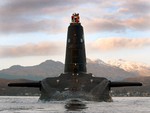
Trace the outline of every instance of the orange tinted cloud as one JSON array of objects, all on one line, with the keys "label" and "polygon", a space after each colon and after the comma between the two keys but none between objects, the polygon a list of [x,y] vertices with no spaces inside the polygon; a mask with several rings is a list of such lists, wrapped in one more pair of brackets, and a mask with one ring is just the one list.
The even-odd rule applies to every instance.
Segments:
[{"label": "orange tinted cloud", "polygon": [[91,48],[94,49],[98,49],[104,51],[109,51],[114,50],[127,48],[129,49],[133,49],[140,48],[146,46],[150,46],[150,38],[100,38],[95,41],[96,42],[91,43]]},{"label": "orange tinted cloud", "polygon": [[52,55],[57,55],[61,53],[62,52],[63,52],[62,48],[65,48],[62,46],[64,46],[61,42],[57,43],[58,42],[40,42],[42,43],[34,44],[27,44],[19,46],[14,46],[4,47],[0,47],[0,57],[14,57],[29,56],[37,56]]},{"label": "orange tinted cloud", "polygon": [[[63,18],[69,18],[67,17],[76,10],[81,12],[82,16],[82,21],[86,23],[84,25],[85,27],[90,30],[88,32],[95,31],[93,32],[109,31],[107,32],[118,31],[116,32],[124,31],[129,29],[132,30],[132,29],[137,30],[149,30],[149,26],[150,26],[148,23],[150,19],[149,15],[150,7],[150,1],[148,0],[135,0],[137,1],[129,0],[120,1],[112,0],[106,1],[102,0],[98,1],[99,0],[88,1],[90,0],[79,0],[81,1],[73,0],[66,0],[65,2],[60,0],[54,0],[56,1],[48,0],[5,0],[6,2],[1,5],[0,3],[0,33],[8,34],[9,33],[17,33],[40,32],[52,32],[50,33],[62,32],[62,28],[63,29],[67,28],[65,27]],[[90,8],[89,6],[91,3]],[[87,9],[88,6],[89,8]]]},{"label": "orange tinted cloud", "polygon": [[124,23],[126,23],[124,24],[130,27],[128,28],[132,28],[138,30],[150,30],[150,20],[149,22],[150,18],[149,16],[144,16],[146,17],[135,18],[126,20]]},{"label": "orange tinted cloud", "polygon": [[133,18],[121,20],[113,18],[99,18],[95,19],[97,18],[90,20],[90,21],[85,23],[85,25],[88,31],[91,32],[101,32],[105,31],[112,32],[112,31],[119,32],[123,32],[129,29],[134,30],[140,30],[138,31],[144,30],[142,31],[146,30],[144,31],[150,30],[150,18],[149,16],[145,16],[143,17]]}]

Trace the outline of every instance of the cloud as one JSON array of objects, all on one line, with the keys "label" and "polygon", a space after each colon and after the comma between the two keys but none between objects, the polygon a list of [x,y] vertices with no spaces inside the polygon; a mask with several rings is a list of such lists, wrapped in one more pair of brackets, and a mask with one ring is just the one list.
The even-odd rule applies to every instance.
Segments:
[{"label": "cloud", "polygon": [[141,48],[146,46],[150,46],[150,38],[100,38],[98,39],[94,42],[90,43],[92,51],[93,50],[108,51],[116,50],[125,49],[134,49]]},{"label": "cloud", "polygon": [[115,0],[106,1],[102,0],[96,0],[92,1],[86,0],[82,0],[78,1],[74,0],[65,0],[65,2],[61,0],[11,0],[7,0],[1,5],[0,6],[0,33],[8,34],[9,33],[17,33],[40,32],[47,32],[47,31],[56,33],[61,32],[67,27],[64,25],[65,21],[64,18],[69,18],[68,15],[70,16],[74,11],[78,11],[81,12],[85,25],[88,29],[88,32],[105,32],[103,31],[112,32],[118,32],[127,31],[128,29],[133,30],[150,30],[149,25],[150,27],[150,22],[148,21],[150,18],[150,13],[149,15],[150,7],[150,1],[148,0],[138,0],[134,1],[130,0],[119,1]]},{"label": "cloud", "polygon": [[54,20],[50,20],[52,19],[48,20],[33,21],[29,21],[25,19],[19,20],[17,21],[17,18],[16,21],[18,22],[8,21],[10,22],[4,23],[6,22],[1,22],[0,25],[0,32],[3,33],[21,33],[36,32],[42,32],[53,33],[51,32],[55,33],[61,31],[63,31],[63,26],[62,28],[61,24],[57,24],[59,23],[56,19]]},{"label": "cloud", "polygon": [[149,16],[145,16],[145,17],[136,18],[132,19],[128,19],[124,21],[124,24],[127,26],[129,26],[127,27],[135,30],[150,30],[150,20],[149,22],[150,18]]},{"label": "cloud", "polygon": [[129,0],[125,0],[124,2],[123,0],[121,4],[119,4],[120,9],[119,7],[118,11],[121,13],[130,14],[134,16],[143,16],[145,13],[146,15],[149,14],[150,10],[150,1],[148,0],[135,0],[137,1]]},{"label": "cloud", "polygon": [[106,31],[110,32],[111,31],[115,31],[119,32],[127,30],[126,29],[126,27],[121,21],[113,19],[108,19],[96,18],[98,19],[89,20],[91,21],[86,23],[87,29],[88,31],[93,32],[101,32]]},{"label": "cloud", "polygon": [[[103,12],[99,12],[99,9],[96,7],[97,12],[93,18],[91,16],[87,19],[85,23],[86,27],[88,30],[88,32],[124,32],[129,30],[136,31],[149,31],[150,29],[150,1],[148,0],[138,0],[134,1],[130,0],[119,1],[111,0],[112,1],[107,4],[104,5],[106,6],[101,8],[103,8]],[[98,7],[101,9],[100,7],[101,5]],[[93,17],[93,14],[92,15]]]},{"label": "cloud", "polygon": [[[60,0],[54,0],[56,1],[48,0],[20,0],[12,0],[10,1],[8,0],[6,3],[1,6],[0,7],[0,33],[6,33],[4,34],[11,33],[19,33],[38,32],[53,32],[53,33],[57,32],[61,32],[63,28],[62,27],[63,19],[64,17],[61,13],[68,10],[72,8],[70,5],[72,5],[74,1],[75,0],[71,1],[67,0],[65,2]],[[60,13],[62,17],[61,18],[58,16]]]},{"label": "cloud", "polygon": [[60,43],[56,42],[40,42],[42,43],[34,44],[27,44],[19,46],[8,46],[0,47],[0,57],[16,57],[31,56],[45,56],[50,55],[54,56],[52,55],[57,55],[63,52],[63,49],[61,48],[65,48],[64,47],[63,43],[59,42]]},{"label": "cloud", "polygon": [[113,18],[112,19],[108,18],[110,19],[104,18],[106,19],[102,18],[92,19],[88,22],[85,23],[85,25],[88,31],[91,32],[106,32],[104,31],[111,32],[124,32],[130,29],[131,30],[136,31],[134,30],[141,31],[149,31],[150,29],[150,17],[148,16],[144,16],[146,17],[133,18],[122,20],[117,19]]},{"label": "cloud", "polygon": [[82,0],[78,1],[74,0],[65,0],[65,2],[61,0],[41,0],[43,1],[39,0],[13,0],[9,1],[11,0],[5,0],[7,1],[1,8],[0,14],[3,14],[3,16],[18,16],[22,15],[21,16],[26,14],[26,15],[30,16],[39,15],[46,15],[44,14],[49,15],[59,13],[63,11],[71,10],[75,6],[82,4],[86,4],[87,2],[87,0]]}]

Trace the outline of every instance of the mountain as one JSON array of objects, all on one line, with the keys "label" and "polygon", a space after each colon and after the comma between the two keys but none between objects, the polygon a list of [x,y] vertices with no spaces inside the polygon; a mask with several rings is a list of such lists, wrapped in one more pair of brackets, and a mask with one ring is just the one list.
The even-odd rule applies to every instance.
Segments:
[{"label": "mountain", "polygon": [[115,66],[123,69],[128,72],[132,72],[136,74],[139,74],[141,76],[150,76],[150,66],[146,65],[147,64],[142,64],[134,62],[125,61],[125,60],[120,59],[118,60],[111,60],[106,63],[110,64],[111,66]]},{"label": "mountain", "polygon": [[121,80],[126,78],[139,76],[140,75],[130,72],[126,71],[123,69],[119,67],[110,65],[106,63],[99,59],[95,60],[92,60],[88,59],[87,62],[87,66],[88,72],[90,72],[94,74],[95,76],[100,77],[105,77],[110,80]]},{"label": "mountain", "polygon": [[[41,63],[41,64],[33,66],[28,66],[24,67],[19,65],[15,65],[7,69],[4,69],[0,71],[0,78],[11,79],[22,79],[20,78],[34,80],[39,80],[43,79],[47,77],[52,77],[57,76],[61,73],[62,73],[64,68],[64,64],[58,61],[49,60],[45,60],[47,61]],[[139,74],[137,73],[130,72],[123,69],[119,67],[115,66],[113,66],[104,62],[101,60],[97,60],[93,61],[89,59],[87,59],[87,68],[88,72],[93,73],[95,76],[100,77],[105,77],[109,79],[110,80],[121,80],[127,78],[139,76]]]},{"label": "mountain", "polygon": [[[112,88],[112,95],[115,96],[150,96],[150,75],[149,77],[147,73],[146,76],[140,74],[143,73],[149,72],[149,70],[148,66],[140,65],[136,63],[136,65],[128,62],[124,61],[123,60],[117,63],[117,61],[112,63],[112,62],[107,63],[102,61],[103,60],[94,60],[87,59],[87,68],[88,72],[93,73],[95,76],[100,77],[105,77],[109,79],[110,80],[114,81],[121,80],[119,81],[139,82],[143,83],[143,87],[134,87]],[[64,68],[64,64],[60,62],[51,60],[46,60],[46,61],[41,63],[41,64],[33,66],[27,66],[25,67],[17,65],[11,67],[7,69],[4,69],[0,71],[0,95],[38,95],[40,94],[39,89],[35,88],[18,88],[20,87],[15,88],[11,88],[7,86],[8,83],[13,82],[29,82],[35,80],[41,80],[47,77],[52,77],[57,76],[61,73],[62,73]],[[145,72],[142,71],[144,70]],[[29,80],[26,79],[31,79]]]},{"label": "mountain", "polygon": [[27,66],[25,67],[18,65],[11,66],[10,68],[1,70],[0,73],[0,78],[12,79],[16,79],[21,78],[33,80],[40,80],[46,77],[51,77],[58,76],[62,71],[63,73],[63,70],[64,64],[60,62],[51,60],[46,60],[46,61],[41,63],[41,64],[33,66]]}]

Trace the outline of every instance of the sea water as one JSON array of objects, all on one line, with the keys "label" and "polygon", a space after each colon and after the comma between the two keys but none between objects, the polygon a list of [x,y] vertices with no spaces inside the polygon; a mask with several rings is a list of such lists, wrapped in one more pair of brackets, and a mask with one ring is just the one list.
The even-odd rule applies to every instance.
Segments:
[{"label": "sea water", "polygon": [[46,102],[42,102],[37,99],[40,97],[33,96],[35,97],[29,96],[30,97],[24,96],[0,96],[0,113],[150,113],[150,97],[113,97],[113,102],[100,102],[86,101],[82,101],[83,105],[84,103],[86,107],[79,109],[67,109],[66,107],[67,102],[68,104],[68,100],[64,101],[56,101]]}]

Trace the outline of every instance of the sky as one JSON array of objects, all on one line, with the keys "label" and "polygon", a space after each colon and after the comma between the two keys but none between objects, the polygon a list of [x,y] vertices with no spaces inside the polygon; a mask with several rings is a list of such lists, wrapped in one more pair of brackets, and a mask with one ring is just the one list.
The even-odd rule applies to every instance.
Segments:
[{"label": "sky", "polygon": [[17,65],[28,66],[36,65],[46,60],[53,59],[51,60],[60,61],[64,63],[67,32],[68,27],[71,21],[71,15],[74,13],[80,13],[80,20],[81,24],[84,28],[84,34],[86,49],[86,54],[87,58],[92,59],[100,59],[104,61],[120,59],[142,63],[150,65],[150,0],[84,0],[31,0],[0,0],[0,70],[7,68],[13,65]]}]

